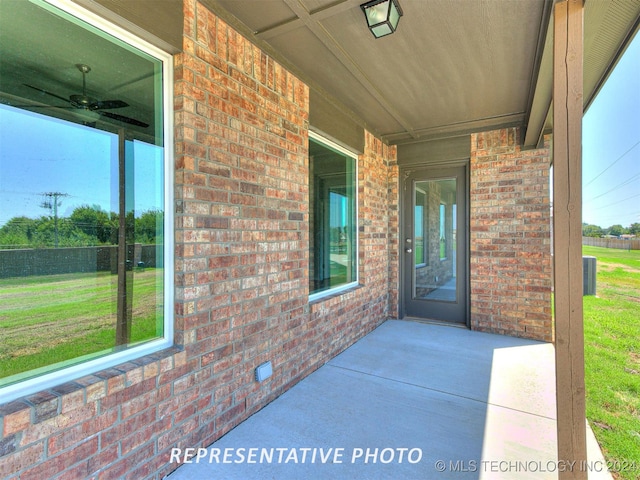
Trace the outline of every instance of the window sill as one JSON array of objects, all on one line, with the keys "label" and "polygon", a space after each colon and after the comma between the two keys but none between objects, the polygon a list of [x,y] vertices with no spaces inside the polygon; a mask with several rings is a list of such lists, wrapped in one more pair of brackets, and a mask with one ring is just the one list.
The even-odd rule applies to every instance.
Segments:
[{"label": "window sill", "polygon": [[363,288],[363,284],[357,284],[344,289],[334,292],[330,292],[323,296],[311,299],[310,298],[309,305],[312,306],[317,305],[324,302],[328,300],[334,299],[342,296],[351,294],[354,292]]}]

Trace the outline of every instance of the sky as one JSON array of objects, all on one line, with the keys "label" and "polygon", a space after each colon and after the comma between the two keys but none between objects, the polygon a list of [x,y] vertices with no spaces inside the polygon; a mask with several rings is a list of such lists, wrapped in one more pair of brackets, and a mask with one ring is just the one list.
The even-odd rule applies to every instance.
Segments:
[{"label": "sky", "polygon": [[[43,201],[47,200],[45,193],[59,193],[58,217],[67,217],[79,206],[98,206],[106,212],[118,212],[118,136],[96,129],[4,105],[0,105],[0,177],[0,228],[13,217],[22,216],[36,218],[53,213],[42,207]],[[135,191],[134,207],[137,215],[150,210],[162,209],[163,201],[162,168],[163,162],[162,149],[141,142],[127,143],[128,158],[133,158]]]},{"label": "sky", "polygon": [[640,223],[640,34],[637,34],[583,117],[583,222],[606,228],[617,224],[627,227],[634,223]]}]

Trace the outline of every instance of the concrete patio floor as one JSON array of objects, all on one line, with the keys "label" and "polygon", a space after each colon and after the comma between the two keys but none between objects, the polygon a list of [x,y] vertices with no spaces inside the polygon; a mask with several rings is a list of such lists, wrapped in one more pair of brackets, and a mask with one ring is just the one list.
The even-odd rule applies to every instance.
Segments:
[{"label": "concrete patio floor", "polygon": [[[395,479],[557,479],[559,468],[570,468],[557,462],[555,407],[554,352],[550,344],[470,331],[460,328],[409,321],[389,320],[209,447],[197,463],[184,464],[169,476],[169,480],[240,479]],[[604,465],[600,450],[589,429],[589,463],[579,468],[590,470],[589,478],[611,478],[609,474],[598,472]]]}]

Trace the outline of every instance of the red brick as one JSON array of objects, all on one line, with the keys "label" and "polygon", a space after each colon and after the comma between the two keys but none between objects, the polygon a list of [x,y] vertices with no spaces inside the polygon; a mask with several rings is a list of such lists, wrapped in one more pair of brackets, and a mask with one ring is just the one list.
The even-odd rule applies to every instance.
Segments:
[{"label": "red brick", "polygon": [[25,429],[31,425],[31,408],[23,404],[23,408],[14,412],[4,416],[3,429],[3,436],[8,436]]},{"label": "red brick", "polygon": [[[549,152],[547,148],[534,151],[521,152],[516,140],[520,134],[515,128],[472,135],[470,210],[471,220],[471,310],[472,328],[487,331],[549,341],[552,337],[550,312],[544,309],[550,302],[550,224],[549,187],[547,175],[539,175],[539,172],[547,172],[549,167]],[[542,312],[535,329],[524,324],[523,314],[527,309]],[[514,282],[524,285],[535,277],[541,284],[520,289],[514,288]],[[508,296],[510,304],[506,309],[500,305]],[[487,196],[488,189],[497,195]],[[478,294],[484,294],[480,301]]]},{"label": "red brick", "polygon": [[87,405],[57,416],[34,425],[25,430],[22,434],[21,441],[21,445],[25,446],[29,444],[40,440],[57,433],[61,430],[78,424],[92,417],[96,414],[96,404],[89,404]]},{"label": "red brick", "polygon": [[40,480],[44,478],[51,478],[60,472],[93,455],[98,452],[98,438],[94,437],[80,444],[74,448],[66,451],[32,468],[27,470],[21,475],[21,479],[28,480]]},{"label": "red brick", "polygon": [[171,428],[172,423],[170,418],[164,418],[152,423],[132,431],[133,433],[122,438],[120,442],[120,447],[122,452],[127,453],[133,451],[146,443],[154,440],[158,434],[166,431]]},{"label": "red brick", "polygon": [[156,408],[154,407],[124,421],[114,424],[112,428],[102,431],[100,435],[102,447],[113,444],[119,441],[128,434],[142,429],[156,420],[157,415]]},{"label": "red brick", "polygon": [[121,405],[126,402],[145,393],[150,391],[155,387],[156,379],[154,378],[150,378],[103,398],[100,403],[102,409],[108,409]]},{"label": "red brick", "polygon": [[37,465],[44,457],[44,445],[43,441],[6,455],[2,457],[2,461],[0,461],[0,478],[7,478],[11,475],[21,471],[33,465]]}]

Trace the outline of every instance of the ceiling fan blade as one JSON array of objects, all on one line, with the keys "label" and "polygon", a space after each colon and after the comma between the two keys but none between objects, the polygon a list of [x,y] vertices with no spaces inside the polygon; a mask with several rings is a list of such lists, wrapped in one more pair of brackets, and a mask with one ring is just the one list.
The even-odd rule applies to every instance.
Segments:
[{"label": "ceiling fan blade", "polygon": [[110,109],[123,108],[129,106],[126,102],[119,100],[106,100],[102,101],[96,101],[90,105],[90,110],[106,109]]},{"label": "ceiling fan blade", "polygon": [[54,97],[64,101],[68,103],[70,103],[70,99],[62,97],[58,95],[37,87],[30,85],[26,84],[22,84],[25,86],[31,88],[40,92]]},{"label": "ceiling fan blade", "polygon": [[117,114],[110,112],[98,111],[98,113],[103,116],[133,125],[146,128],[150,125],[143,122],[132,118]]},{"label": "ceiling fan blade", "polygon": [[[6,103],[6,105],[17,108],[27,109],[31,108],[44,109],[50,109],[73,110],[77,107],[69,106],[58,106],[48,105],[26,104],[17,104]],[[1,104],[5,102],[0,102]]]}]

